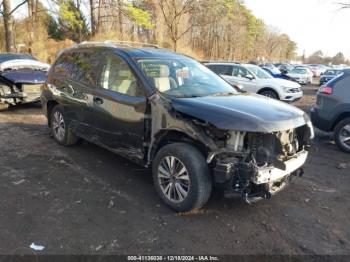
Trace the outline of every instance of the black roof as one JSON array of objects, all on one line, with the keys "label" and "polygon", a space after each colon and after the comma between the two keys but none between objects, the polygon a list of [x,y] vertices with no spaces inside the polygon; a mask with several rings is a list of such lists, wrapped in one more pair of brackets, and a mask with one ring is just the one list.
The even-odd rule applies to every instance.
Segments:
[{"label": "black roof", "polygon": [[85,44],[79,44],[70,48],[63,50],[63,53],[68,52],[74,52],[75,50],[92,49],[106,49],[117,50],[127,55],[132,58],[168,58],[166,59],[177,58],[188,59],[191,57],[181,54],[177,53],[171,50],[163,48],[138,47],[132,47],[120,45],[104,44],[103,42],[99,44],[93,44],[89,45],[89,43]]}]

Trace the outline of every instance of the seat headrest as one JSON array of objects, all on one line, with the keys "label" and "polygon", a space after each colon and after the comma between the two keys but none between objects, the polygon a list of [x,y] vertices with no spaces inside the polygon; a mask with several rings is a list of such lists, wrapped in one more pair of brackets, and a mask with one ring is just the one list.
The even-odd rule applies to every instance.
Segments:
[{"label": "seat headrest", "polygon": [[159,75],[158,77],[160,78],[165,77],[169,77],[170,73],[169,71],[169,67],[165,65],[160,65],[159,68]]}]

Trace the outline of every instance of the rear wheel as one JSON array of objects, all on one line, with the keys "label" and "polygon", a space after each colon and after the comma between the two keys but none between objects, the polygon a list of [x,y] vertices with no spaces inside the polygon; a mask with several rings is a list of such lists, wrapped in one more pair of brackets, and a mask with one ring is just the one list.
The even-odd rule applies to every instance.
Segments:
[{"label": "rear wheel", "polygon": [[202,207],[208,200],[211,194],[212,184],[209,168],[202,154],[193,146],[183,143],[175,143],[163,147],[157,154],[153,162],[153,179],[156,190],[160,197],[167,206],[179,212],[183,212]]},{"label": "rear wheel", "polygon": [[9,104],[5,103],[1,103],[0,101],[0,111],[4,111],[8,109],[9,108]]},{"label": "rear wheel", "polygon": [[267,97],[275,99],[279,99],[278,95],[275,91],[271,90],[265,90],[259,93],[259,94]]},{"label": "rear wheel", "polygon": [[350,153],[350,118],[346,118],[338,123],[335,128],[334,132],[335,140],[339,148],[346,152]]},{"label": "rear wheel", "polygon": [[50,123],[52,134],[57,143],[61,145],[68,146],[75,144],[79,141],[76,135],[72,133],[72,132],[69,128],[69,124],[64,112],[63,108],[58,105],[53,108],[51,112]]}]

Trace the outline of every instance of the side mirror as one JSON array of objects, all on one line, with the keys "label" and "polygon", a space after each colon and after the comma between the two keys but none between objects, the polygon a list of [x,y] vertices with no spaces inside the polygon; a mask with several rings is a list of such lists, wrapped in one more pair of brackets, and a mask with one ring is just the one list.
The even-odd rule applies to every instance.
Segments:
[{"label": "side mirror", "polygon": [[255,79],[253,75],[247,74],[249,75],[247,75],[244,77],[248,79],[251,80]]},{"label": "side mirror", "polygon": [[232,86],[238,91],[242,93],[247,93],[245,92],[247,91],[243,90],[243,86],[240,84],[234,83],[230,83],[231,85]]}]

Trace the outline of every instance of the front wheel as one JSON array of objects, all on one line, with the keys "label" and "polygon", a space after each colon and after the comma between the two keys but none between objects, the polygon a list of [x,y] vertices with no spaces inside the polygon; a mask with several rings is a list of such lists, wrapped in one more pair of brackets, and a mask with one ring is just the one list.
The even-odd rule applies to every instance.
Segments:
[{"label": "front wheel", "polygon": [[338,123],[335,128],[334,133],[336,143],[340,149],[341,149],[346,152],[350,153],[350,118],[346,118]]},{"label": "front wheel", "polygon": [[259,93],[259,94],[267,97],[275,99],[279,99],[277,93],[275,91],[271,90],[265,90]]},{"label": "front wheel", "polygon": [[178,212],[185,212],[193,209],[202,207],[208,200],[211,194],[212,184],[209,168],[202,154],[194,147],[188,144],[182,143],[176,143],[167,145],[160,149],[153,162],[153,179],[156,190],[160,197],[166,205]]}]

